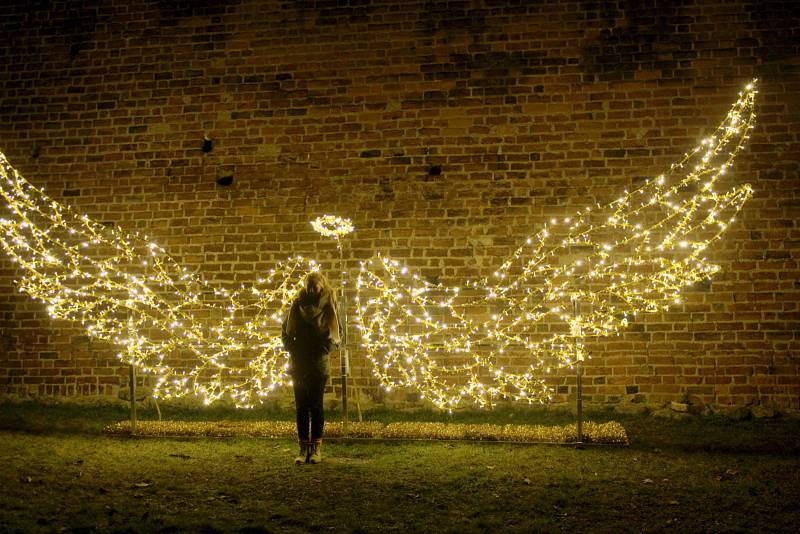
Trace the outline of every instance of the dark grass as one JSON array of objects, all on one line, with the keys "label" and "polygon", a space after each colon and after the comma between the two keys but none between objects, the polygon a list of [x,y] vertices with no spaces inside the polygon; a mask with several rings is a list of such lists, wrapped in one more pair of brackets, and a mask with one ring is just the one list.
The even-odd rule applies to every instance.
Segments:
[{"label": "dark grass", "polygon": [[[629,430],[630,447],[586,447],[483,443],[335,441],[324,446],[325,462],[319,466],[292,466],[295,444],[288,440],[240,438],[220,439],[132,439],[101,435],[104,425],[128,417],[126,408],[30,404],[0,404],[0,532],[552,532],[569,531],[592,532],[796,532],[800,514],[796,511],[800,488],[799,460],[800,424],[790,420],[729,422],[718,418],[670,422],[649,417],[615,417]],[[573,418],[568,414],[521,409],[447,416],[433,412],[370,412],[367,418],[387,422],[409,419],[477,423],[565,424]],[[292,414],[280,411],[184,410],[162,407],[165,419],[250,420],[261,418],[288,418]],[[608,412],[589,417],[599,422],[613,418]],[[156,418],[146,409],[141,418]]]}]

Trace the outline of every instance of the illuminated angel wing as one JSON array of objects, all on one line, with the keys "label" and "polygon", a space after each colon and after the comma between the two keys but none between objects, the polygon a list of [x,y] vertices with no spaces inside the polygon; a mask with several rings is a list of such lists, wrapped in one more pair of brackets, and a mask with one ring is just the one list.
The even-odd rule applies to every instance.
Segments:
[{"label": "illuminated angel wing", "polygon": [[[670,304],[679,303],[682,288],[710,277],[718,268],[705,257],[706,249],[718,240],[752,193],[748,184],[718,192],[715,188],[742,148],[754,121],[755,81],[746,88],[716,131],[664,173],[625,193],[609,204],[585,209],[573,215],[555,217],[525,243],[490,278],[458,288],[429,284],[393,260],[379,257],[363,263],[357,285],[359,290],[357,317],[361,342],[372,362],[375,375],[387,389],[402,387],[416,389],[420,395],[442,408],[452,408],[469,399],[482,406],[501,398],[532,401],[549,399],[551,391],[543,379],[550,370],[572,365],[583,356],[581,340],[588,336],[605,336],[618,333],[636,313],[666,310]],[[576,313],[578,303],[584,313]]]},{"label": "illuminated angel wing", "polygon": [[156,376],[155,397],[178,397],[193,392],[208,403],[228,395],[240,406],[250,406],[287,381],[288,358],[280,341],[280,321],[306,273],[317,268],[313,261],[298,257],[281,264],[251,287],[231,291],[216,289],[171,258],[162,247],[142,236],[99,224],[61,205],[24,179],[0,153],[0,192],[6,203],[5,213],[0,213],[0,243],[22,272],[19,290],[44,303],[52,317],[80,322],[92,337],[112,343],[122,348],[118,358]]}]

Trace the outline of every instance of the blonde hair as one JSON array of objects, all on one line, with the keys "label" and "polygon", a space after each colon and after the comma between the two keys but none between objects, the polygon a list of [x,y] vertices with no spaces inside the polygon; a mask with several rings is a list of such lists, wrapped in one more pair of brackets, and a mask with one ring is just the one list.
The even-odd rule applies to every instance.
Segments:
[{"label": "blonde hair", "polygon": [[[298,298],[303,292],[308,293],[312,285],[319,288],[321,298],[325,300],[322,311],[322,320],[320,326],[328,329],[331,339],[336,343],[340,343],[340,337],[337,306],[337,301],[335,293],[324,274],[318,271],[314,271],[307,274],[305,278],[303,287],[298,295]],[[288,328],[289,333],[294,331],[294,324],[290,317]]]},{"label": "blonde hair", "polygon": [[332,289],[330,286],[327,279],[324,274],[318,271],[312,271],[306,275],[304,284],[304,288],[308,291],[310,287],[313,283],[323,290],[329,290],[332,295],[333,293]]}]

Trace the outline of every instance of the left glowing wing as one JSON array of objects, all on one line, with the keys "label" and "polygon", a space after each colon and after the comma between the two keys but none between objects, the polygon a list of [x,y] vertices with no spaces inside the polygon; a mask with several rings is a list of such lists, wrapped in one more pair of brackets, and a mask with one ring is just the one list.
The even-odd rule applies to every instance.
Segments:
[{"label": "left glowing wing", "polygon": [[0,216],[0,243],[20,269],[19,290],[44,303],[52,317],[81,323],[91,336],[121,347],[119,358],[157,376],[154,396],[171,397],[194,393],[209,403],[228,395],[239,405],[248,406],[287,381],[287,358],[280,341],[280,322],[305,273],[316,268],[315,262],[297,257],[279,265],[255,284],[232,291],[214,287],[170,257],[162,247],[137,233],[127,233],[116,227],[102,225],[59,204],[24,179],[0,153],[0,192],[7,206]]}]

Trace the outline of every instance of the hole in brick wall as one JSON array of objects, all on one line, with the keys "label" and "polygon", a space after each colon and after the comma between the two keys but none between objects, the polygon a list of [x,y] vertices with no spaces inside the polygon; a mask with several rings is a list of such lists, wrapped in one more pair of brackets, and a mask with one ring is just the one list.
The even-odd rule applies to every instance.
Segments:
[{"label": "hole in brick wall", "polygon": [[40,155],[40,147],[36,146],[34,146],[31,152],[31,158],[34,159],[38,159]]},{"label": "hole in brick wall", "polygon": [[204,137],[201,149],[203,153],[208,153],[212,151],[213,149],[213,141],[207,137]]},{"label": "hole in brick wall", "polygon": [[428,175],[435,176],[441,175],[442,171],[442,170],[441,166],[437,165],[433,165],[428,168]]},{"label": "hole in brick wall", "polygon": [[222,176],[224,177],[219,177],[216,181],[217,185],[224,187],[230,186],[233,182],[233,176]]}]

